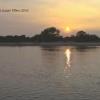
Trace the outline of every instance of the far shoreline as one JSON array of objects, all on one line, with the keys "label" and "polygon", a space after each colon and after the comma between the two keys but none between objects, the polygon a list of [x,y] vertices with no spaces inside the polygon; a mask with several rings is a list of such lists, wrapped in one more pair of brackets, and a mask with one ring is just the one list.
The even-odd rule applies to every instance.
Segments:
[{"label": "far shoreline", "polygon": [[21,43],[0,43],[0,46],[100,46],[100,42],[70,42],[66,43],[62,42],[47,42],[49,43],[45,42],[37,43],[33,43],[29,42],[31,43],[23,42],[25,43],[19,42]]}]

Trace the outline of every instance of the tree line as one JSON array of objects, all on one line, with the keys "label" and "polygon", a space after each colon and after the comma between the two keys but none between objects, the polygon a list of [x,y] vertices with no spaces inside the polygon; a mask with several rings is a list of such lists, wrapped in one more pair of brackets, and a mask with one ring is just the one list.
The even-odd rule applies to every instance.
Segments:
[{"label": "tree line", "polygon": [[11,42],[17,43],[24,42],[24,43],[27,42],[25,43],[31,42],[35,43],[46,42],[100,42],[100,37],[97,37],[99,36],[93,34],[89,34],[84,31],[78,31],[75,35],[71,35],[69,38],[68,36],[64,37],[60,35],[60,30],[55,27],[50,27],[48,28],[47,28],[42,31],[41,32],[41,33],[31,37],[27,37],[26,35],[22,35],[18,36],[19,35],[11,36],[12,35],[4,36],[0,36],[0,42],[8,42],[6,43]]}]

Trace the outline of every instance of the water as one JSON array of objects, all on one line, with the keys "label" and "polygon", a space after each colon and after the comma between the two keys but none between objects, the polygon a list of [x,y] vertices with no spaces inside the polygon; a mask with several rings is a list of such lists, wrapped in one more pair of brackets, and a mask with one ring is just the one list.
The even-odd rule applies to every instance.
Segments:
[{"label": "water", "polygon": [[0,49],[0,100],[100,100],[100,47],[70,47],[66,46],[56,47],[41,47],[37,46],[17,47],[6,47],[1,46]]}]

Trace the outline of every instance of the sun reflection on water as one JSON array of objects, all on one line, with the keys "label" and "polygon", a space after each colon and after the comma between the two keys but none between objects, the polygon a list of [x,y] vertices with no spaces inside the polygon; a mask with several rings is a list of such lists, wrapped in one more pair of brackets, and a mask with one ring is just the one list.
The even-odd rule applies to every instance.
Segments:
[{"label": "sun reflection on water", "polygon": [[64,69],[64,73],[65,71],[67,75],[71,74],[71,49],[69,47],[67,50],[66,48],[65,54],[66,60],[66,64]]}]

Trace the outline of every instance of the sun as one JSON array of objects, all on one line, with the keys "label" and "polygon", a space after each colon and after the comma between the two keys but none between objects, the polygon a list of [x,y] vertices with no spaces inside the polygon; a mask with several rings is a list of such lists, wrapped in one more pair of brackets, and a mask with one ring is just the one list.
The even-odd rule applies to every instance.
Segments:
[{"label": "sun", "polygon": [[66,32],[70,32],[71,30],[69,26],[68,25],[65,29]]}]

